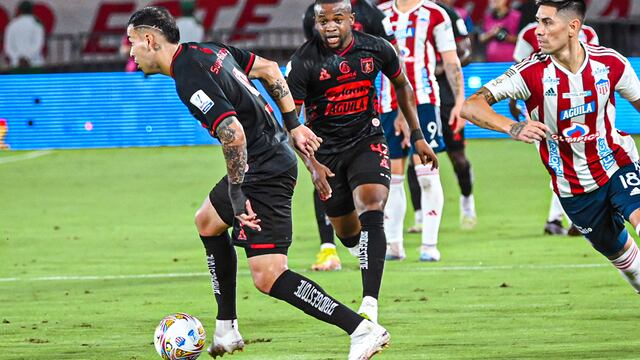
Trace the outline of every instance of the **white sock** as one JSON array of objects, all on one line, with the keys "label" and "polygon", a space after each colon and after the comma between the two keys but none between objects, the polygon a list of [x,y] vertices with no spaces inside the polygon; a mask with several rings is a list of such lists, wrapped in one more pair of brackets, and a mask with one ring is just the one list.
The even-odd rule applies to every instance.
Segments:
[{"label": "white sock", "polygon": [[404,220],[407,204],[404,186],[404,176],[392,174],[390,189],[388,199],[385,208],[384,226],[387,243],[403,243],[403,230]]},{"label": "white sock", "polygon": [[639,249],[636,243],[631,238],[632,244],[621,256],[614,260],[611,260],[612,264],[620,271],[623,276],[636,291],[640,294],[640,256],[638,256]]},{"label": "white sock", "polygon": [[336,245],[331,243],[322,243],[320,249],[323,250],[329,248],[331,248],[336,249]]},{"label": "white sock", "polygon": [[238,330],[238,326],[237,319],[233,319],[235,320],[216,320],[216,331],[215,329],[216,334],[224,335],[225,334],[230,331],[234,329]]},{"label": "white sock", "polygon": [[418,181],[421,187],[421,206],[423,214],[422,244],[428,246],[435,246],[438,241],[438,236],[444,203],[444,195],[438,169],[431,170],[431,165],[417,165],[415,168]]},{"label": "white sock", "polygon": [[460,198],[460,211],[463,216],[475,218],[476,217],[475,204],[473,193],[468,196],[465,196],[461,195]]},{"label": "white sock", "polygon": [[559,199],[557,195],[553,192],[552,191],[551,205],[550,203],[549,215],[547,221],[548,222],[557,221],[561,221],[564,215],[565,214]]},{"label": "white sock", "polygon": [[422,225],[423,219],[423,217],[421,209],[419,209],[414,212],[414,224],[417,225]]}]

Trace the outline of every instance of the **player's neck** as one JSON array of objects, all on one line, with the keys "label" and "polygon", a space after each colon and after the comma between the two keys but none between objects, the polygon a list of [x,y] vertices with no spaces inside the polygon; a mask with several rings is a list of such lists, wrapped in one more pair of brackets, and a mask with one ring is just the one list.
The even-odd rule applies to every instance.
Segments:
[{"label": "player's neck", "polygon": [[421,3],[424,1],[422,0],[395,0],[395,5],[398,10],[402,12],[406,12],[413,9]]},{"label": "player's neck", "polygon": [[586,51],[578,40],[572,41],[563,49],[552,55],[553,59],[561,66],[568,70],[572,73],[576,74],[580,68],[583,64],[586,56]]},{"label": "player's neck", "polygon": [[336,53],[341,53],[350,46],[354,40],[354,36],[352,32],[351,32],[346,36],[341,48],[334,51],[338,52]]},{"label": "player's neck", "polygon": [[180,45],[176,44],[167,43],[162,46],[162,48],[160,51],[160,59],[159,63],[160,69],[160,73],[164,75],[171,76],[171,66],[175,55]]}]

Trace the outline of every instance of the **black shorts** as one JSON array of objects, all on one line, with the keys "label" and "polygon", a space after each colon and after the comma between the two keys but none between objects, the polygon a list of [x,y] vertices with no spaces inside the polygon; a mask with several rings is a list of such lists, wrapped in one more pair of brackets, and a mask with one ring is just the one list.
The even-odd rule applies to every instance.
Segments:
[{"label": "black shorts", "polygon": [[326,213],[329,217],[337,217],[345,215],[351,212],[355,209],[352,193],[355,188],[363,184],[381,184],[389,188],[391,176],[389,154],[389,150],[383,134],[363,139],[347,152],[340,154],[328,155],[316,154],[316,159],[322,164],[326,166],[336,175],[327,179],[332,189],[332,196],[325,201]]},{"label": "black shorts", "polygon": [[224,177],[214,186],[209,195],[210,201],[223,221],[227,224],[233,226],[232,237],[233,244],[245,248],[247,257],[268,254],[287,254],[292,238],[292,214],[291,210],[292,198],[297,176],[297,167],[295,166],[287,171],[270,179],[257,182],[244,183],[241,188],[249,200],[253,210],[260,220],[261,231],[255,231],[248,228],[240,227],[233,214],[233,210],[228,194],[228,177]]},{"label": "black shorts", "polygon": [[458,134],[454,134],[449,124],[449,119],[453,106],[451,105],[441,105],[440,109],[440,113],[442,125],[442,130],[447,152],[451,152],[460,151],[464,150],[465,145],[464,128]]}]

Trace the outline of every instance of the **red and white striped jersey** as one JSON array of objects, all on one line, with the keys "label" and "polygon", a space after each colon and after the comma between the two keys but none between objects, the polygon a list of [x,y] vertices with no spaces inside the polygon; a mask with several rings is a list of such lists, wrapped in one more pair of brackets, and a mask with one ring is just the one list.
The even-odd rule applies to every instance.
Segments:
[{"label": "red and white striped jersey", "polygon": [[[456,46],[450,18],[444,9],[432,2],[427,0],[420,1],[414,8],[406,12],[398,11],[393,0],[378,5],[387,17],[395,34],[398,46],[401,51],[401,57],[404,62],[408,78],[414,90],[415,99],[417,104],[432,104],[440,106],[439,89],[434,72],[436,65],[436,52],[455,51]],[[385,113],[396,109],[397,105],[392,85],[387,78],[383,76],[381,85],[380,104],[381,112]]]},{"label": "red and white striped jersey", "polygon": [[599,46],[583,45],[586,51],[585,61],[575,75],[560,65],[550,56],[538,53],[513,66],[504,74],[485,85],[498,101],[508,98],[524,100],[532,120],[543,122],[551,131],[547,133],[546,140],[537,144],[541,159],[550,174],[554,191],[561,197],[569,197],[593,191],[607,183],[612,175],[620,168],[639,160],[637,149],[631,136],[615,129],[616,106],[614,90],[630,102],[640,99],[640,81],[627,59],[614,50]]},{"label": "red and white striped jersey", "polygon": [[[536,21],[525,26],[519,33],[513,56],[516,62],[519,62],[528,57],[533,53],[539,51],[540,49],[535,32],[538,25]],[[600,45],[598,35],[592,27],[583,24],[579,37],[579,40],[584,43],[594,45]]]}]

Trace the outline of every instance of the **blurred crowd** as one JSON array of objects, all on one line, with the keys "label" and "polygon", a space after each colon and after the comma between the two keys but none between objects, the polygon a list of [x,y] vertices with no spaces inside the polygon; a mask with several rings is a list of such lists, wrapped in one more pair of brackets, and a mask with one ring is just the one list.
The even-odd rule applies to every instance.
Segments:
[{"label": "blurred crowd", "polygon": [[[472,62],[512,62],[515,48],[519,32],[535,20],[536,9],[535,0],[490,0],[482,18],[476,14],[475,22],[472,18],[475,2],[464,2],[465,7],[455,6],[461,1],[451,0],[440,0],[438,1],[454,8],[465,22],[473,47]],[[1,38],[0,69],[8,69],[12,72],[35,72],[46,63],[49,36],[44,29],[41,21],[33,11],[33,2],[24,0],[18,5],[16,13],[9,21]],[[194,7],[194,1],[181,1],[181,15],[177,19],[183,42],[211,40],[212,30],[203,28]],[[135,64],[128,58],[129,46],[127,38],[123,37],[121,41],[119,55],[123,64],[120,68],[126,71],[136,71]],[[634,43],[626,45],[627,49],[617,49],[627,56],[638,56],[639,47]],[[627,34],[633,42],[640,37],[640,20],[637,25],[630,27],[632,34]],[[288,30],[300,27],[299,23],[287,24]],[[615,33],[614,22],[610,23],[608,33]],[[288,44],[292,51],[301,44]],[[602,41],[604,45],[616,48],[616,45]],[[286,58],[278,59],[285,62]]]}]

